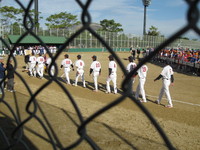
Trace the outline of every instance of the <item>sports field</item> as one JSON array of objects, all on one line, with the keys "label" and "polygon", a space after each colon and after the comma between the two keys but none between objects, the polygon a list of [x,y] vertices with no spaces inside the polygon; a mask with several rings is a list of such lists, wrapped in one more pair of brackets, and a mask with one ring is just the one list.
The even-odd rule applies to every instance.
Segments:
[{"label": "sports field", "polygon": [[[200,149],[200,86],[200,77],[179,73],[174,70],[175,85],[169,88],[172,97],[174,108],[165,108],[164,106],[167,102],[164,96],[160,106],[154,103],[159,93],[162,84],[162,80],[154,82],[153,80],[159,75],[162,70],[162,66],[146,63],[149,69],[147,75],[145,87],[148,103],[143,104],[155,118],[168,136],[175,148],[183,150],[189,149],[194,150]],[[123,102],[105,112],[86,126],[88,136],[102,149],[107,150],[122,150],[139,149],[143,150],[156,149],[168,149],[156,130],[149,120],[131,99],[126,98]],[[77,104],[83,117],[87,118],[97,111],[121,96],[122,89],[120,89],[123,78],[122,72],[118,66],[117,76],[118,74],[117,83],[120,94],[105,94],[105,86],[108,73],[109,53],[103,52],[93,53],[95,52],[89,52],[85,53],[69,53],[69,58],[74,62],[78,54],[82,54],[82,60],[84,60],[86,65],[85,70],[85,79],[87,82],[87,88],[83,88],[81,85],[76,87],[65,84],[60,77],[63,73],[63,69],[59,70],[59,80],[72,96]],[[35,97],[38,103],[36,113],[37,117],[42,120],[55,141],[57,149],[66,147],[75,142],[80,137],[77,133],[77,128],[80,124],[77,114],[68,96],[57,83],[52,82]],[[49,139],[44,129],[36,118],[34,117],[24,124],[24,141],[28,143],[32,149],[37,150],[53,149]],[[30,94],[20,78],[15,74],[15,93],[5,92],[5,100],[12,108],[22,122],[30,115],[26,112],[26,107],[27,103],[30,99]],[[24,64],[24,60],[23,56],[16,56],[17,62],[17,71],[24,79],[33,93],[48,81],[48,76],[46,73],[44,79],[40,79],[28,76],[27,72],[22,72]],[[14,130],[17,124],[12,121],[14,117],[4,103],[0,102],[0,122],[1,126],[8,134]],[[92,76],[89,76],[89,70],[92,60],[92,55],[96,55],[102,66],[102,73],[98,80],[100,85],[100,92],[93,92],[93,81]],[[125,66],[128,64],[127,58],[131,54],[128,52],[119,52],[117,54]],[[93,148],[85,141],[83,141],[74,149],[81,150],[89,150]],[[65,53],[63,53],[56,62],[59,67]],[[75,78],[75,72],[71,71],[70,77],[73,82]],[[132,90],[135,91],[138,83],[137,77]],[[30,106],[29,111],[33,112],[33,102]],[[19,143],[18,148],[21,146]]]}]

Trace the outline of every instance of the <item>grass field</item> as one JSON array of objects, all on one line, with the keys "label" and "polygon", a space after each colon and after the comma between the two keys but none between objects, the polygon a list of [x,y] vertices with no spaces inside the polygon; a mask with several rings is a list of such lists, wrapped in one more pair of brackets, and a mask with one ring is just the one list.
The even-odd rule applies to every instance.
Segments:
[{"label": "grass field", "polygon": [[[160,106],[154,103],[159,93],[162,84],[161,80],[156,82],[152,81],[162,72],[162,67],[151,63],[146,63],[149,69],[145,86],[148,103],[143,104],[154,117],[163,129],[171,141],[175,148],[183,150],[188,149],[195,150],[200,148],[200,95],[199,91],[200,87],[200,77],[179,73],[175,71],[174,75],[175,79],[175,84],[170,89],[174,107],[170,109],[163,107],[167,102],[164,96]],[[110,150],[149,149],[168,149],[156,130],[149,120],[133,101],[129,98],[125,98],[121,103],[98,116],[93,121],[86,125],[87,134],[101,149]],[[63,90],[56,82],[53,82],[39,92],[36,96],[37,104],[36,117],[34,117],[24,124],[24,139],[33,150],[53,149],[49,139],[44,129],[39,120],[43,121],[58,149],[66,147],[78,140],[77,128],[81,123],[76,110],[73,106],[68,95]],[[118,77],[117,82],[119,94],[105,94],[105,86],[108,73],[109,53],[103,52],[94,53],[88,52],[86,53],[80,53],[86,65],[85,70],[85,78],[87,82],[87,89],[80,86],[75,87],[65,84],[60,77],[63,73],[63,70],[59,70],[58,76],[59,81],[70,94],[75,101],[80,111],[81,115],[85,120],[96,112],[115,100],[122,96],[121,84],[123,80],[123,74],[119,67],[117,73]],[[43,85],[49,81],[47,73],[44,79],[29,77],[26,72],[22,72],[24,64],[24,59],[22,55],[16,57],[18,63],[17,68],[17,72],[23,77],[31,91],[28,91],[21,79],[15,74],[15,93],[5,92],[4,100],[11,106],[15,114],[19,117],[21,122],[30,116],[26,111],[27,103],[30,99],[30,92],[35,93]],[[2,127],[8,135],[15,129],[16,125],[13,115],[4,102],[0,102],[0,115]],[[90,64],[93,62],[91,57],[95,54],[102,65],[102,73],[98,80],[101,86],[99,92],[93,92],[93,80],[89,73]],[[125,66],[128,64],[127,57],[131,54],[127,52],[119,52],[117,54]],[[87,150],[92,149],[84,139],[75,149],[82,149]],[[70,59],[74,62],[78,53],[69,53]],[[56,62],[59,67],[64,56],[64,52]],[[75,77],[75,72],[71,71],[70,76],[73,83]],[[34,105],[32,102],[28,110],[32,112],[34,110]],[[137,77],[132,90],[135,91],[138,81]],[[14,148],[19,149],[22,147],[20,143]],[[5,146],[5,142],[1,142],[0,144]]]}]

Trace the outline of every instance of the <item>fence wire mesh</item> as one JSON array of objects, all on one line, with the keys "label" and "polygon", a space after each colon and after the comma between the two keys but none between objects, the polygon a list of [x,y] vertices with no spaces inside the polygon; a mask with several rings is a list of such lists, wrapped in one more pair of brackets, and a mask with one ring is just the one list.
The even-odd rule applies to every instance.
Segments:
[{"label": "fence wire mesh", "polygon": [[[24,10],[25,14],[23,20],[23,24],[26,31],[20,37],[11,49],[1,36],[1,40],[6,46],[10,52],[7,62],[11,59],[15,60],[14,61],[15,75],[18,76],[25,86],[30,96],[30,98],[26,105],[26,112],[30,115],[22,121],[20,115],[16,112],[14,110],[5,99],[5,93],[3,93],[0,99],[0,103],[6,106],[9,110],[15,120],[16,126],[13,132],[8,136],[0,126],[0,135],[6,145],[6,149],[14,149],[17,143],[20,143],[25,147],[23,148],[28,150],[33,149],[23,140],[24,132],[24,127],[31,119],[35,119],[39,122],[47,136],[48,140],[51,144],[53,149],[72,149],[78,146],[82,141],[86,141],[93,149],[102,149],[95,142],[87,133],[87,125],[91,122],[97,117],[101,115],[113,107],[117,105],[123,101],[128,97],[137,105],[148,118],[155,127],[160,135],[163,139],[169,149],[175,149],[171,142],[168,138],[163,130],[156,121],[152,115],[132,94],[130,86],[131,78],[141,66],[152,58],[163,48],[167,46],[189,30],[193,30],[195,32],[200,36],[200,31],[198,26],[199,16],[199,10],[198,8],[199,0],[184,0],[188,4],[187,19],[187,24],[182,28],[161,44],[155,48],[153,52],[142,60],[134,70],[127,74],[125,67],[111,47],[113,45],[110,45],[95,31],[90,27],[91,22],[91,18],[90,13],[88,9],[92,2],[92,0],[88,0],[84,3],[80,0],[75,0],[82,10],[81,20],[83,25],[80,29],[70,36],[70,37],[59,49],[55,56],[52,55],[46,45],[34,32],[34,25],[33,20],[29,14],[29,11],[35,0],[30,0],[28,5],[24,6],[22,2],[18,0],[14,1]],[[112,54],[119,65],[121,69],[125,75],[125,78],[121,87],[123,91],[122,95],[111,103],[101,109],[97,111],[86,119],[82,116],[80,109],[71,94],[57,79],[58,72],[58,68],[55,62],[61,54],[65,47],[69,46],[72,41],[82,33],[85,31],[86,30],[94,37]],[[48,122],[47,120],[41,120],[37,113],[38,110],[42,111],[35,97],[52,82],[54,82],[61,87],[68,97],[76,112],[80,122],[80,124],[77,124],[77,131],[79,135],[79,139],[72,144],[64,147],[56,140],[57,138],[54,133],[52,129],[47,128]],[[13,55],[13,53],[17,46],[23,38],[29,34],[34,36],[46,50],[49,55],[52,59],[52,63],[50,67],[55,66],[55,75],[48,74],[52,77],[34,93],[31,90],[28,84],[25,80],[17,71],[17,61]],[[5,80],[6,80],[7,76],[0,82],[1,86]],[[31,24],[27,25],[28,20]]]}]

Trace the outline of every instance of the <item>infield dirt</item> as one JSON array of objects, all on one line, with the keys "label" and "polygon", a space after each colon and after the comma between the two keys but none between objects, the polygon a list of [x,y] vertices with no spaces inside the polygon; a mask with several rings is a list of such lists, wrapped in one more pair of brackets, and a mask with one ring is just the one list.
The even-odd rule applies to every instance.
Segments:
[{"label": "infield dirt", "polygon": [[[174,70],[175,84],[170,89],[174,107],[169,109],[164,107],[167,102],[164,96],[160,106],[154,103],[159,93],[162,84],[161,80],[156,82],[152,81],[162,72],[162,64],[156,65],[151,63],[147,63],[148,71],[145,87],[148,103],[143,104],[148,110],[163,129],[175,148],[183,150],[195,150],[200,149],[200,78],[189,74],[180,73]],[[151,149],[168,149],[155,128],[146,116],[130,98],[125,98],[122,102],[95,118],[93,121],[86,125],[87,134],[101,149],[108,150]],[[84,88],[80,85],[76,87],[65,84],[60,77],[63,73],[62,68],[58,73],[58,80],[67,90],[75,101],[83,118],[87,119],[93,114],[118,98],[122,96],[121,84],[123,80],[122,75],[122,71],[118,65],[118,74],[117,83],[119,90],[119,94],[105,94],[105,85],[108,72],[108,59],[109,53],[104,52],[96,53],[86,52],[88,53],[80,53],[86,65],[85,70],[85,79],[87,82],[87,88]],[[38,104],[36,116],[44,122],[49,131],[53,130],[52,134],[56,143],[56,147],[60,149],[68,146],[81,137],[77,133],[77,127],[81,124],[76,111],[68,96],[56,82],[52,82],[35,96]],[[17,72],[23,77],[31,91],[28,90],[20,78],[15,73],[15,88],[16,92],[12,93],[6,91],[4,100],[11,106],[17,116],[20,116],[20,120],[24,121],[29,115],[26,110],[27,104],[30,99],[30,91],[34,93],[50,79],[46,73],[44,79],[29,77],[26,72],[22,72],[24,64],[24,60],[23,56],[16,56],[17,62]],[[44,129],[35,117],[24,124],[24,140],[30,145],[31,149],[38,150],[49,150],[53,148],[47,135]],[[89,76],[89,69],[94,53],[102,64],[102,73],[98,80],[100,85],[100,92],[93,92],[93,81],[92,76]],[[13,121],[14,118],[7,106],[1,102],[0,109],[1,127],[9,134],[15,129],[16,125]],[[127,52],[119,52],[117,53],[125,67],[128,63],[127,57],[131,54]],[[92,148],[84,139],[75,149],[88,150]],[[74,62],[78,53],[69,53],[70,59]],[[56,61],[59,68],[62,59],[64,58],[64,52]],[[70,71],[70,77],[73,83],[75,77],[75,71]],[[135,91],[139,79],[136,76],[136,81],[133,86],[133,91]],[[33,111],[33,104],[30,104],[29,111]],[[20,145],[14,148],[20,149]]]}]

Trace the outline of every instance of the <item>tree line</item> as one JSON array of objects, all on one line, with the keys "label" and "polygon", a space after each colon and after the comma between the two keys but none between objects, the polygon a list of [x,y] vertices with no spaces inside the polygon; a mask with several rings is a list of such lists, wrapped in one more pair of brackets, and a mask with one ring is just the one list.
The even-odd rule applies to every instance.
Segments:
[{"label": "tree line", "polygon": [[[64,12],[57,13],[49,16],[45,19],[46,21],[45,25],[50,29],[50,28],[59,29],[69,29],[73,27],[81,24],[82,23],[78,20],[77,15],[74,15],[66,11]],[[23,10],[21,8],[17,8],[10,6],[5,6],[0,8],[0,12],[2,16],[1,21],[2,21],[2,25],[8,26],[11,25],[14,27],[24,26],[23,25],[23,16],[25,15]],[[123,29],[121,24],[116,22],[112,19],[111,20],[105,19],[103,20],[101,20],[99,24],[100,26],[100,28],[98,28],[98,31],[119,32],[123,32]],[[147,35],[156,36],[163,36],[164,38],[164,35],[161,35],[161,34],[156,27],[152,25],[149,29],[147,33]],[[29,15],[31,16],[33,24],[34,22],[35,24],[35,10],[33,9],[31,10],[29,10]],[[38,22],[44,18],[41,16],[41,12],[38,12]],[[31,25],[31,20],[26,20],[27,25]],[[40,26],[40,24],[38,23],[34,25],[39,28]],[[182,37],[183,39],[187,39],[189,40],[190,39],[186,37]]]}]

